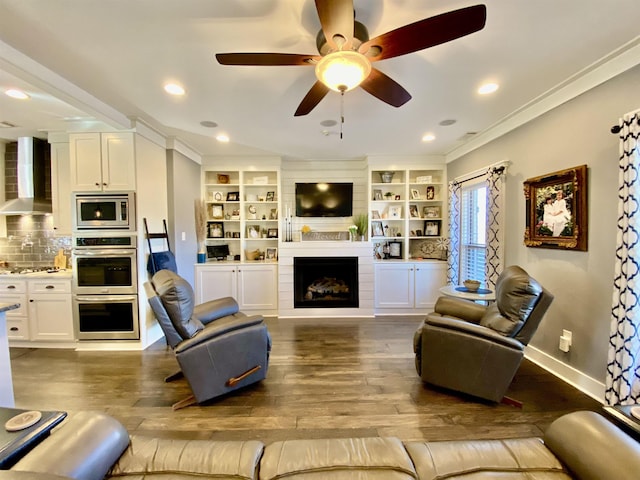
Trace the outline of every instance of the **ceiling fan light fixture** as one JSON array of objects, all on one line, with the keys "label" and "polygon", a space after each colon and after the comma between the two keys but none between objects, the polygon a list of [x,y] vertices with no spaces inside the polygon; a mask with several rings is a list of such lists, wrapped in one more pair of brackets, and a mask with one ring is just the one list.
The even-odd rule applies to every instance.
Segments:
[{"label": "ceiling fan light fixture", "polygon": [[371,63],[365,56],[355,51],[338,51],[329,54],[322,58],[315,67],[316,78],[333,91],[340,92],[349,91],[358,86],[368,77],[371,71]]}]

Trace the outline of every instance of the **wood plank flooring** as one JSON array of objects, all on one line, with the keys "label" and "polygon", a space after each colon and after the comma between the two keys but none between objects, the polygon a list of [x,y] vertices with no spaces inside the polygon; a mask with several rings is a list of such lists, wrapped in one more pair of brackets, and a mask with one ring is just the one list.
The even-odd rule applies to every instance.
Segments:
[{"label": "wood plank flooring", "polygon": [[524,402],[524,408],[490,403],[423,384],[415,371],[411,337],[421,321],[418,317],[379,317],[374,319],[267,319],[273,345],[268,375],[265,381],[221,398],[173,412],[170,405],[191,393],[185,379],[164,383],[164,377],[176,371],[177,365],[171,351],[161,341],[142,352],[89,352],[72,350],[11,348],[16,408],[69,411],[90,410],[103,411],[119,419],[131,433],[146,434],[170,438],[214,439],[259,439],[266,443],[284,439],[365,436],[396,436],[403,440],[436,440],[538,436],[556,418],[567,412],[582,409],[600,411],[601,404],[525,360],[507,394]]}]

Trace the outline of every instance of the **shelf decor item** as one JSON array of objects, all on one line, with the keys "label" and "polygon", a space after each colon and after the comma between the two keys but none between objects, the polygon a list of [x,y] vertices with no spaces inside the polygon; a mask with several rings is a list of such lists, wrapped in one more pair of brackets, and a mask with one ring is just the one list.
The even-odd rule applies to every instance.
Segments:
[{"label": "shelf decor item", "polygon": [[197,263],[206,263],[206,248],[205,243],[207,235],[207,216],[206,203],[202,200],[195,199],[194,203],[195,221],[195,230],[198,247],[197,256]]},{"label": "shelf decor item", "polygon": [[228,184],[229,182],[229,175],[227,174],[217,174],[217,182],[220,184]]},{"label": "shelf decor item", "polygon": [[386,171],[384,172],[380,172],[380,176],[382,184],[383,183],[391,183],[395,174],[395,172],[391,171]]},{"label": "shelf decor item", "polygon": [[357,234],[363,242],[365,240],[368,229],[368,215],[363,213],[353,216],[353,222],[357,229]]}]

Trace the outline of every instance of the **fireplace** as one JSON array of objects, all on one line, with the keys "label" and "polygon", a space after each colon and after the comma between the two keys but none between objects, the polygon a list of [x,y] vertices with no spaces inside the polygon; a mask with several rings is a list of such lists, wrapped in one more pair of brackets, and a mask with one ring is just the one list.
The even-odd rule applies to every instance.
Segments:
[{"label": "fireplace", "polygon": [[359,308],[358,287],[358,257],[294,257],[294,308]]}]

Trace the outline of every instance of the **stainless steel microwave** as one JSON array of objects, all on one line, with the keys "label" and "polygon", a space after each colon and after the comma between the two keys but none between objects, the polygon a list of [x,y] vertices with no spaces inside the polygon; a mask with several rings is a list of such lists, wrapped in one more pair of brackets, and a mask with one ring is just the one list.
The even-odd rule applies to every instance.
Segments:
[{"label": "stainless steel microwave", "polygon": [[75,193],[73,200],[73,227],[75,231],[96,230],[120,230],[135,231],[135,192],[110,192],[101,194],[91,193]]}]

